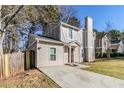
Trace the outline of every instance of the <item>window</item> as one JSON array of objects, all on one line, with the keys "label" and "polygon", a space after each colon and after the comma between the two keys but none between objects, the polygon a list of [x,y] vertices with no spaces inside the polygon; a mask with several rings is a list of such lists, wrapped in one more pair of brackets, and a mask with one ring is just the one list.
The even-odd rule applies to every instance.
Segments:
[{"label": "window", "polygon": [[72,39],[73,38],[72,29],[69,29],[69,37]]},{"label": "window", "polygon": [[85,56],[84,55],[84,50],[82,48],[81,53],[81,57]]},{"label": "window", "polygon": [[56,48],[50,48],[50,59],[51,61],[55,61],[56,59]]},{"label": "window", "polygon": [[68,53],[68,47],[65,46],[64,49],[64,53]]}]

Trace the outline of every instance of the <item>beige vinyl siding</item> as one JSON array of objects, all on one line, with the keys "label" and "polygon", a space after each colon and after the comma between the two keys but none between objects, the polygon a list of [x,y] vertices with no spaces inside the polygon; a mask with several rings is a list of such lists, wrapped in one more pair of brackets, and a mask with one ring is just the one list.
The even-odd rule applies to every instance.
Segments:
[{"label": "beige vinyl siding", "polygon": [[80,61],[80,57],[79,59],[80,56],[79,53],[79,47],[77,46],[74,51],[74,62],[79,62]]},{"label": "beige vinyl siding", "polygon": [[[83,57],[81,56],[82,52],[81,48],[82,50],[83,48],[83,38],[82,29],[77,30],[67,27],[66,27],[62,25],[60,26],[61,32],[60,30],[61,39],[60,40],[66,43],[73,42],[71,41],[77,42],[81,45],[80,48],[77,44],[76,46],[77,46],[74,50],[74,62],[82,62],[83,61]],[[65,64],[68,63],[68,53],[64,53],[64,62]],[[70,28],[72,31],[72,37],[71,39],[69,35],[70,31],[69,33],[70,29],[69,31]]]},{"label": "beige vinyl siding", "polygon": [[[71,29],[72,28],[67,27],[69,28],[62,26],[59,28],[61,29],[60,33],[61,37],[60,35],[60,40],[67,43],[67,42],[74,41],[78,41],[81,45],[82,43],[82,31],[78,30],[80,31],[74,30],[76,29]],[[69,34],[70,34],[69,30],[70,32],[70,29],[72,30],[72,38],[70,38]]]},{"label": "beige vinyl siding", "polygon": [[[55,44],[51,44],[47,43],[49,44],[42,42],[43,43],[38,43],[37,48],[40,47],[42,48],[39,50],[37,50],[37,67],[50,66],[60,65],[64,65],[64,61],[63,63],[64,60],[63,57],[64,59],[63,53],[64,55],[63,51],[64,53],[63,48],[63,46]],[[55,48],[56,50],[56,60],[51,60],[50,57],[50,48]]]},{"label": "beige vinyl siding", "polygon": [[[69,51],[67,46],[66,46],[63,48],[64,52],[64,64],[68,64],[68,51]],[[65,48],[66,48],[66,49],[65,50]]]},{"label": "beige vinyl siding", "polygon": [[84,59],[85,57],[84,61],[94,61],[95,59],[95,33],[93,31],[93,23],[92,25],[93,21],[92,18],[88,17],[86,17],[85,20],[85,29],[83,33],[84,35],[82,36],[84,36],[83,40],[84,44],[84,52],[85,56]]}]

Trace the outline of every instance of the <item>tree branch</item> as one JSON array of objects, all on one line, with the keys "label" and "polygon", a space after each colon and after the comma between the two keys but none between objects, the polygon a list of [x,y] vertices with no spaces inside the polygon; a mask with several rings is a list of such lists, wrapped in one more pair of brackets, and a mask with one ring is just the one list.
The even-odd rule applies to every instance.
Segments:
[{"label": "tree branch", "polygon": [[3,30],[6,29],[9,24],[16,15],[24,6],[25,5],[20,5],[19,7],[15,12],[14,14],[13,12],[13,14],[10,18],[6,23],[3,29]]}]

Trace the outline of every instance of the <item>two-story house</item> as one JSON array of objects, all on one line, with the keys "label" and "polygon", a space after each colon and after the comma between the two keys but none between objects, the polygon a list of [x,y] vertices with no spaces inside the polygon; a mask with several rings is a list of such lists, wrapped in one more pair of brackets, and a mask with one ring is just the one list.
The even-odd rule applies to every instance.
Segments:
[{"label": "two-story house", "polygon": [[79,63],[85,61],[95,61],[95,35],[93,31],[93,22],[91,17],[86,17],[85,20],[85,28],[81,29],[63,22],[61,22],[56,26],[57,27],[51,30],[47,31],[46,31],[42,37],[34,35],[29,35],[31,36],[30,43],[30,47],[29,45],[30,50],[34,51],[35,53],[35,62],[36,67],[48,66],[55,65],[70,64]]},{"label": "two-story house", "polygon": [[82,36],[82,30],[81,30],[78,28],[65,23],[61,22],[59,26],[50,33],[49,31],[47,32],[45,32],[45,36],[47,36],[53,38],[62,42],[63,42],[64,46],[63,48],[64,50],[64,62],[65,64],[68,63],[80,62],[84,60],[83,59],[82,57],[84,56],[81,56],[81,49],[83,49],[82,44],[83,43],[82,40],[83,39]]},{"label": "two-story house", "polygon": [[107,34],[104,34],[100,36],[96,36],[95,45],[96,54],[97,53],[101,53],[102,54],[107,53],[107,50],[110,49],[112,53],[123,53],[124,51],[124,40],[122,39],[123,40],[119,40],[112,42],[110,42],[107,36]]},{"label": "two-story house", "polygon": [[95,44],[96,52],[97,53],[103,53],[101,54],[106,53],[107,53],[107,49],[110,47],[110,43],[108,38],[107,35],[108,34],[104,34],[101,36],[96,36]]}]

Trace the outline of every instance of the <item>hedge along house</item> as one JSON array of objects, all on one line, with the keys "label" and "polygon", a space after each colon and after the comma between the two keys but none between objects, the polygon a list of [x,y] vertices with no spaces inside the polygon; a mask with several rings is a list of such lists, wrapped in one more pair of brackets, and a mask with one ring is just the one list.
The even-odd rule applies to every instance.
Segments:
[{"label": "hedge along house", "polygon": [[50,66],[57,65],[72,64],[79,63],[85,61],[95,61],[95,42],[95,35],[93,31],[93,25],[92,18],[90,17],[86,17],[85,20],[85,28],[83,29],[78,28],[71,25],[67,24],[63,22],[59,22],[61,23],[57,25],[56,28],[50,31],[46,31],[43,36],[30,35],[30,41],[29,49],[35,52],[35,66],[37,67]]}]

